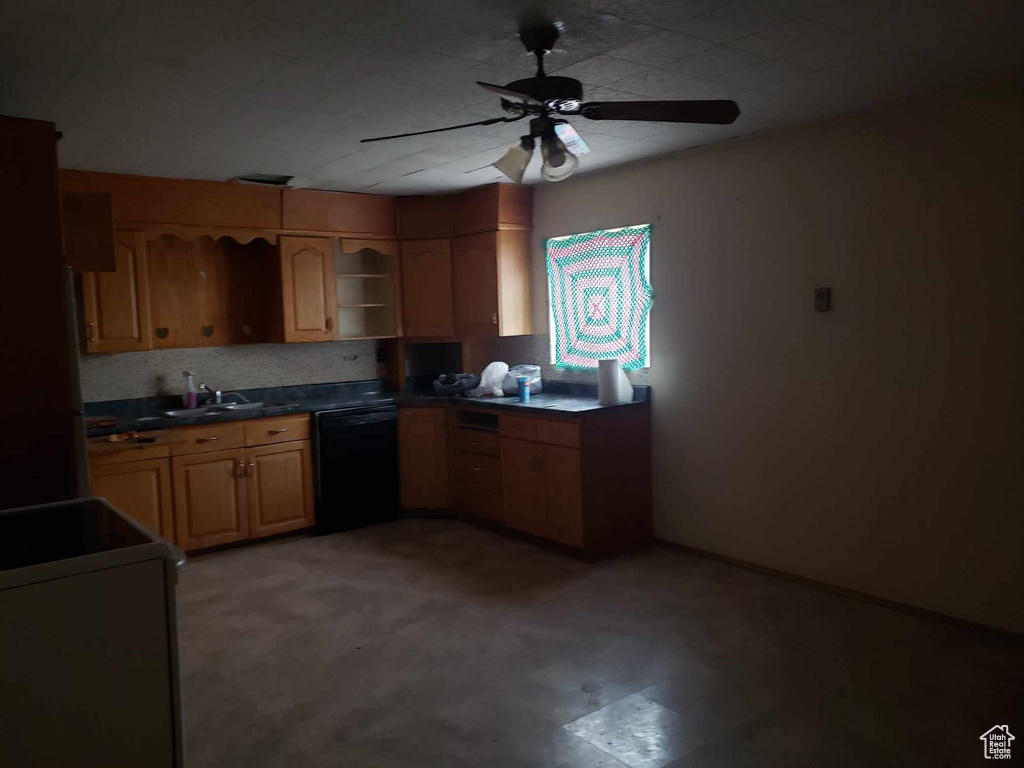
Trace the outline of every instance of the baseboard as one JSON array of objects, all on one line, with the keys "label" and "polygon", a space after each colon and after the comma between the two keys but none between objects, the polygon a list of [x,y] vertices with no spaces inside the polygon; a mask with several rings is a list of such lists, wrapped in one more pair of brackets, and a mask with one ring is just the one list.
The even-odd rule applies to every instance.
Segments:
[{"label": "baseboard", "polygon": [[1024,635],[1008,630],[968,620],[931,610],[793,574],[789,572],[761,565],[698,548],[656,538],[652,543],[669,549],[716,561],[794,582],[829,592],[905,613],[924,619],[939,622],[977,631],[1009,641],[1015,645],[1024,643]]}]

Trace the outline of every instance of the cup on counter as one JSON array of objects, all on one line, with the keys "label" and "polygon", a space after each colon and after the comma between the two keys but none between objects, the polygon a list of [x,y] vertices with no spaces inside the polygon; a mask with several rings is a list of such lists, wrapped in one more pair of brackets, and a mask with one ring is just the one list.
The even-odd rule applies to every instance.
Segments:
[{"label": "cup on counter", "polygon": [[520,402],[529,402],[530,396],[529,378],[526,376],[518,376],[516,380],[518,387],[518,396]]}]

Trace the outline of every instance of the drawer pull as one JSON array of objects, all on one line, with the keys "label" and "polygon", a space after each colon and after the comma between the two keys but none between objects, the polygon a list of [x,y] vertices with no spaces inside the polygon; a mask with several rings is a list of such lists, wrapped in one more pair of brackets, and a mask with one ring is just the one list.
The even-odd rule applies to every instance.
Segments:
[{"label": "drawer pull", "polygon": [[277,429],[268,429],[267,431],[268,435],[273,435],[286,432],[288,431],[288,428],[281,428]]},{"label": "drawer pull", "polygon": [[479,467],[474,467],[472,468],[474,472],[478,472],[481,471],[481,468]]},{"label": "drawer pull", "polygon": [[197,438],[196,443],[202,443],[218,440],[220,438],[217,436],[212,436],[206,437]]}]

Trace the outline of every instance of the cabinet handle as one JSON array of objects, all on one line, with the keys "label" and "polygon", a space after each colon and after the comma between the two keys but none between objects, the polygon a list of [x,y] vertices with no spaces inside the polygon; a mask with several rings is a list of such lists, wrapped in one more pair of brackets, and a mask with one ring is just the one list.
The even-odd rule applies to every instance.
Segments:
[{"label": "cabinet handle", "polygon": [[94,328],[94,323],[90,322],[86,322],[86,328],[87,330],[86,337],[88,341],[95,341]]},{"label": "cabinet handle", "polygon": [[220,438],[217,436],[212,436],[208,437],[203,437],[197,438],[196,443],[202,443],[218,440]]},{"label": "cabinet handle", "polygon": [[237,460],[235,476],[239,478],[243,476],[244,472],[244,460]]},{"label": "cabinet handle", "polygon": [[492,316],[492,324],[497,324],[498,322],[498,317],[497,313],[493,313]]},{"label": "cabinet handle", "polygon": [[245,474],[250,477],[254,475],[255,463],[250,461],[246,467]]},{"label": "cabinet handle", "polygon": [[281,428],[277,429],[268,429],[267,431],[268,435],[273,435],[286,432],[288,431],[288,428]]},{"label": "cabinet handle", "polygon": [[325,325],[327,330],[333,330],[334,325],[333,318],[328,316],[325,320]]}]

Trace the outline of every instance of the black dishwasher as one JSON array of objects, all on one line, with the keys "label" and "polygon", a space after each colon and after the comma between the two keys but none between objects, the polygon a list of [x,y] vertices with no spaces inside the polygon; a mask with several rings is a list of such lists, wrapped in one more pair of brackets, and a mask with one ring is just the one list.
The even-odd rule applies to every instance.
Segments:
[{"label": "black dishwasher", "polygon": [[397,442],[397,408],[392,405],[322,411],[314,414],[316,510],[314,533],[327,534],[396,519],[399,514],[399,500]]}]

